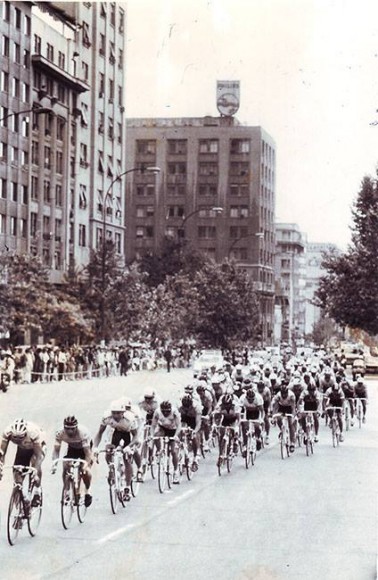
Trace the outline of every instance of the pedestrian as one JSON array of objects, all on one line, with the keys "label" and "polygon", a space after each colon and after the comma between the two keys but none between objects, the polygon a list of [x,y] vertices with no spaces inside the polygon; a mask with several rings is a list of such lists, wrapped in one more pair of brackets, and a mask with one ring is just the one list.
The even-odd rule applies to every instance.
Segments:
[{"label": "pedestrian", "polygon": [[171,369],[172,353],[170,349],[168,348],[167,348],[164,353],[164,357],[166,361],[167,367],[167,372],[169,373]]}]

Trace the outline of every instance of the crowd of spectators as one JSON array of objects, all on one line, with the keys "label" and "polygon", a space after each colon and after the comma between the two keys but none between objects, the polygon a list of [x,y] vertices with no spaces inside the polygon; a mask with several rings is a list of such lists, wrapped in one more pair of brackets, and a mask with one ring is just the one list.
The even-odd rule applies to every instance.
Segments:
[{"label": "crowd of spectators", "polygon": [[99,346],[73,346],[69,347],[49,345],[37,346],[18,346],[13,349],[1,350],[0,371],[9,373],[12,381],[16,383],[26,383],[98,378],[117,375],[126,376],[128,372],[133,371],[178,368],[185,368],[189,366],[193,353],[193,348],[186,345],[166,348],[152,348],[148,346],[133,346],[129,345],[109,347]]}]

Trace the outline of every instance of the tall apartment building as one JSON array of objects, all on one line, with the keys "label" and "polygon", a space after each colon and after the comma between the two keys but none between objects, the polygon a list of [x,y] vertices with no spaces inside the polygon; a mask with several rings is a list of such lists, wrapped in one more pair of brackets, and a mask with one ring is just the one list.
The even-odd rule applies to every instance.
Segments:
[{"label": "tall apartment building", "polygon": [[329,243],[320,243],[310,242],[306,244],[306,252],[305,256],[306,270],[305,295],[306,300],[305,307],[305,333],[308,334],[312,333],[314,325],[318,322],[321,316],[321,310],[312,303],[316,291],[319,285],[319,280],[325,273],[321,266],[324,253],[328,252],[332,250],[337,250],[337,246]]},{"label": "tall apartment building", "polygon": [[[124,248],[124,198],[122,184],[113,181],[124,168],[124,147],[123,143],[125,12],[118,2],[2,2],[2,16],[0,22],[1,46],[1,81],[3,89],[0,102],[2,118],[8,116],[0,128],[0,176],[1,180],[0,219],[0,241],[4,247],[19,251],[28,251],[41,257],[50,270],[52,282],[60,282],[69,265],[84,265],[89,261],[90,249],[102,247],[103,233],[114,241],[121,256]],[[110,187],[112,194],[105,209],[104,199]],[[34,109],[32,113],[22,112]]]},{"label": "tall apartment building", "polygon": [[262,342],[270,342],[273,329],[274,260],[275,160],[275,145],[273,139],[260,127],[242,126],[234,117],[205,117],[201,118],[144,118],[127,120],[126,158],[131,168],[157,166],[161,170],[158,176],[145,172],[134,172],[127,176],[126,256],[129,261],[156,250],[166,236],[175,238],[184,237],[195,247],[218,262],[230,256],[251,275],[261,299]]},{"label": "tall apartment building", "polygon": [[306,237],[300,230],[297,224],[289,223],[276,223],[275,227],[276,233],[276,252],[275,263],[276,277],[279,282],[281,299],[281,303],[287,303],[287,308],[284,308],[284,316],[281,316],[281,328],[276,328],[275,336],[276,342],[285,341],[289,342],[303,339],[305,332],[305,316],[306,308],[305,285],[305,267],[304,254],[306,246]]}]

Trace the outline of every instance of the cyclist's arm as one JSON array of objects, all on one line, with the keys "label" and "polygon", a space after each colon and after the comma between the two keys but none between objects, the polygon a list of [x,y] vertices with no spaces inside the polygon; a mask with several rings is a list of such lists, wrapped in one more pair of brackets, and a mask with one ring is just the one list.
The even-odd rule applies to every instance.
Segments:
[{"label": "cyclist's arm", "polygon": [[9,442],[7,439],[3,438],[1,442],[0,451],[0,463],[4,463],[5,458]]},{"label": "cyclist's arm", "polygon": [[259,412],[259,419],[257,420],[262,421],[263,419],[264,413],[264,409],[263,405],[259,405],[257,408]]},{"label": "cyclist's arm", "polygon": [[59,442],[55,442],[54,449],[53,447],[52,460],[53,462],[59,458],[60,453],[61,443]]},{"label": "cyclist's arm", "polygon": [[181,417],[182,416],[178,415],[177,420],[177,425],[176,430],[174,436],[174,437],[178,437],[181,431],[182,426]]},{"label": "cyclist's arm", "polygon": [[98,448],[99,445],[101,441],[102,436],[106,428],[106,426],[101,424],[94,438],[94,448]]},{"label": "cyclist's arm", "polygon": [[202,416],[200,411],[196,413],[196,423],[194,431],[194,434],[197,434],[199,431],[201,427],[202,423]]},{"label": "cyclist's arm", "polygon": [[139,443],[139,430],[137,429],[131,429],[130,432],[132,436],[132,438],[129,444],[130,447]]}]

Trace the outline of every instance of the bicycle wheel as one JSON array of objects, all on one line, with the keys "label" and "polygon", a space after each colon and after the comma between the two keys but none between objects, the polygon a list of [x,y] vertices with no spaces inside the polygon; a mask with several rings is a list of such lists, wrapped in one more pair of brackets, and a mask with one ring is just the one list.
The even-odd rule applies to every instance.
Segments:
[{"label": "bicycle wheel", "polygon": [[149,456],[148,464],[150,469],[152,479],[155,479],[157,474],[157,466],[155,449],[153,448],[154,449],[150,449]]},{"label": "bicycle wheel", "polygon": [[9,503],[7,523],[7,535],[9,544],[13,546],[17,539],[19,531],[22,527],[23,521],[23,499],[21,490],[17,488],[14,488],[11,495]]},{"label": "bicycle wheel", "polygon": [[133,474],[131,482],[131,492],[133,497],[136,498],[139,492],[141,483],[142,482],[138,481],[138,476],[136,472],[137,471],[137,467],[134,460],[133,459],[132,464]]},{"label": "bicycle wheel", "polygon": [[247,436],[246,449],[241,452],[246,454],[244,458],[245,460],[245,465],[246,469],[249,469],[251,463],[252,457],[251,440],[251,436],[249,433]]},{"label": "bicycle wheel", "polygon": [[257,453],[256,440],[254,436],[251,441],[251,448],[250,452],[251,458],[251,465],[254,466],[256,461]]},{"label": "bicycle wheel", "polygon": [[67,480],[63,485],[61,500],[61,519],[64,529],[68,529],[71,522],[73,513],[75,508],[75,496],[74,491],[73,482]]},{"label": "bicycle wheel", "polygon": [[350,422],[349,417],[349,407],[348,409],[349,404],[347,400],[345,410],[345,425],[346,431],[349,431]]},{"label": "bicycle wheel", "polygon": [[85,497],[86,491],[83,480],[81,475],[80,473],[79,479],[79,483],[78,488],[76,491],[76,496],[77,506],[76,504],[77,512],[77,516],[80,523],[83,523],[86,515],[87,509],[85,505]]},{"label": "bicycle wheel", "polygon": [[165,451],[161,451],[159,455],[158,462],[158,484],[160,493],[164,493],[167,487],[167,479],[166,475],[167,467],[167,458],[166,453]]},{"label": "bicycle wheel", "polygon": [[309,427],[307,427],[306,432],[306,455],[309,456],[311,452],[311,431]]},{"label": "bicycle wheel", "polygon": [[165,472],[167,484],[168,489],[171,489],[172,485],[173,469],[172,458],[170,450],[168,450],[166,464],[166,474]]},{"label": "bicycle wheel", "polygon": [[220,448],[217,464],[219,477],[220,475],[221,477],[223,471],[225,467],[225,463],[226,445],[226,441],[224,437],[223,439]]},{"label": "bicycle wheel", "polygon": [[27,520],[29,534],[33,537],[35,536],[39,526],[42,514],[42,509],[43,499],[42,488],[39,489],[40,494],[40,498],[39,505],[33,506],[33,498],[35,489],[36,489],[34,485],[32,485],[30,495],[31,499],[31,503],[30,510]]},{"label": "bicycle wheel", "polygon": [[360,401],[358,404],[357,416],[360,430],[362,426],[362,405]]},{"label": "bicycle wheel", "polygon": [[284,459],[285,459],[286,444],[285,441],[284,433],[281,430],[280,437],[280,446],[281,458]]},{"label": "bicycle wheel", "polygon": [[232,445],[233,447],[233,443],[230,439],[228,442],[227,451],[227,457],[226,461],[227,465],[227,469],[228,473],[230,473],[232,469],[233,459],[234,455]]},{"label": "bicycle wheel", "polygon": [[332,440],[333,446],[335,449],[338,444],[337,437],[337,430],[334,420],[332,423]]},{"label": "bicycle wheel", "polygon": [[187,479],[190,481],[192,479],[193,473],[191,467],[191,457],[188,451],[186,450],[184,457],[184,468],[186,473]]}]

